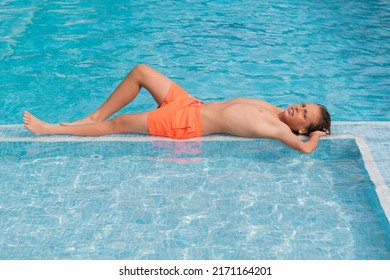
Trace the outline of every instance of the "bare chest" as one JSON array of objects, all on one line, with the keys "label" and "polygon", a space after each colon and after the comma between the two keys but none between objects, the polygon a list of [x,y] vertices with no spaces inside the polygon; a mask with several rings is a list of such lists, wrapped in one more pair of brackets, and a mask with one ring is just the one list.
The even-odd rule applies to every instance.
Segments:
[{"label": "bare chest", "polygon": [[259,131],[265,130],[268,123],[277,121],[278,117],[273,111],[258,105],[259,104],[241,103],[232,103],[230,104],[224,104],[219,108],[215,107],[203,122],[205,128],[209,129],[210,133],[225,133],[247,137],[259,137]]}]

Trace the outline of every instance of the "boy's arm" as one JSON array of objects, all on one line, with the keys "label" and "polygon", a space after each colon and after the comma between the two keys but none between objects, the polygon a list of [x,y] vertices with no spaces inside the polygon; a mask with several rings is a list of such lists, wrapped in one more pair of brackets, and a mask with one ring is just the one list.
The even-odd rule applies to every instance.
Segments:
[{"label": "boy's arm", "polygon": [[317,146],[320,137],[326,135],[328,135],[324,132],[320,131],[315,131],[310,134],[308,141],[304,142],[289,129],[290,128],[286,129],[282,128],[279,132],[274,138],[280,141],[286,145],[290,147],[303,153],[311,153]]}]

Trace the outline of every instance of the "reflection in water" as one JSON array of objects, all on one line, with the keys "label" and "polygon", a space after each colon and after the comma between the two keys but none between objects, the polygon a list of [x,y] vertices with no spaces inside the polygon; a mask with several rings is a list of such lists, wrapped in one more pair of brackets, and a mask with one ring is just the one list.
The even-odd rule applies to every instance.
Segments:
[{"label": "reflection in water", "polygon": [[198,162],[202,160],[200,156],[201,152],[201,146],[202,142],[201,140],[181,141],[174,141],[170,140],[166,141],[162,140],[152,141],[152,146],[158,156],[156,157],[147,156],[146,159],[150,160],[167,162],[180,163],[185,163]]}]

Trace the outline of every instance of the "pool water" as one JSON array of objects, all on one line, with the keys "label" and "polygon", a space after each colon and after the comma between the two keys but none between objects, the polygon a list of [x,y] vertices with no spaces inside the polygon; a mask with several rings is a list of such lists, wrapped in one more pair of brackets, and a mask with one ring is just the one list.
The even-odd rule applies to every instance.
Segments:
[{"label": "pool water", "polygon": [[390,239],[388,223],[381,208],[372,183],[364,167],[359,150],[353,139],[323,141],[318,153],[308,156],[299,154],[269,140],[234,141],[207,141],[81,142],[2,142],[0,172],[5,175],[0,183],[0,208],[2,220],[0,227],[1,259],[390,259],[390,253],[385,241]]},{"label": "pool water", "polygon": [[[0,259],[390,259],[389,225],[354,139],[332,139],[322,141],[314,154],[302,155],[270,140],[237,141],[233,140],[172,141],[132,137],[125,141],[63,141],[17,136],[0,140]],[[206,102],[224,100],[238,96],[262,99],[279,106],[309,101],[325,104],[336,121],[389,121],[390,2],[383,0],[355,1],[332,0],[232,1],[220,0],[156,1],[87,0],[59,1],[32,0],[28,1],[0,0],[0,125],[20,124],[24,109],[49,122],[70,121],[82,118],[101,105],[132,67],[140,63],[149,64],[173,79],[195,96]],[[118,113],[131,113],[156,108],[153,99],[143,90],[134,103]],[[378,144],[377,154],[387,155],[388,140]],[[388,170],[388,162],[382,162],[384,170]]]},{"label": "pool water", "polygon": [[[173,79],[195,96],[207,102],[242,96],[262,99],[279,106],[306,101],[322,103],[328,107],[334,120],[359,121],[388,121],[390,104],[389,91],[390,32],[389,27],[390,2],[385,0],[355,1],[334,0],[330,1],[295,0],[272,1],[268,0],[228,1],[191,0],[187,1],[159,1],[155,0],[137,1],[104,0],[47,1],[40,0],[18,1],[0,1],[0,86],[0,124],[20,124],[23,111],[28,110],[49,122],[70,121],[83,117],[98,107],[120,82],[131,68],[140,63],[149,64]],[[155,107],[154,100],[143,93],[133,105],[121,112],[149,110]]]}]

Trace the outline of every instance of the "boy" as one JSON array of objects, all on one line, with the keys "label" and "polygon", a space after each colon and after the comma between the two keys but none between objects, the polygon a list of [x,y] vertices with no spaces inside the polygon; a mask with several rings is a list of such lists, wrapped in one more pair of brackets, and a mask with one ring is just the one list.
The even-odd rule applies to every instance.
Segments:
[{"label": "boy", "polygon": [[[71,123],[63,123],[56,125],[46,123],[35,117],[29,112],[25,112],[23,121],[26,128],[36,135],[49,134],[66,134],[86,136],[92,136],[117,133],[136,133],[156,135],[179,139],[185,139],[209,134],[224,133],[245,137],[277,139],[290,147],[304,153],[310,153],[315,149],[321,136],[330,134],[330,116],[325,107],[318,104],[307,103],[290,105],[287,109],[282,109],[263,101],[246,98],[238,98],[227,101],[213,102],[206,104],[190,95],[183,89],[168,78],[147,65],[136,65],[105,102],[94,112],[85,118]],[[142,86],[149,91],[158,105],[158,109],[152,111],[133,114],[124,114],[108,120],[110,116],[131,102],[137,96]],[[305,142],[300,140],[295,134],[309,135],[309,139]]]}]

